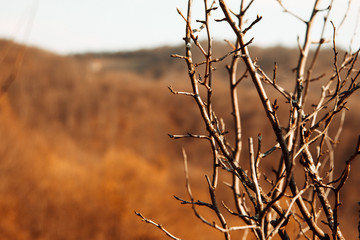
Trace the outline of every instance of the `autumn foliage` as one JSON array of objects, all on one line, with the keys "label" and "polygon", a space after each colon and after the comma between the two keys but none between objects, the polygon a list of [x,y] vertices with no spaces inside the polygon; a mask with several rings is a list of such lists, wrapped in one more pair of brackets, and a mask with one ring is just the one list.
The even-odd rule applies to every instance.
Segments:
[{"label": "autumn foliage", "polygon": [[[158,49],[123,53],[88,54],[72,56],[61,56],[35,48],[28,48],[16,79],[0,98],[0,214],[0,238],[12,240],[23,239],[150,239],[162,238],[163,234],[140,222],[132,211],[139,208],[147,216],[166,224],[168,229],[185,239],[217,239],[222,234],[198,223],[190,208],[181,208],[171,195],[185,195],[181,147],[186,147],[190,159],[192,186],[197,198],[207,198],[207,192],[203,192],[204,180],[196,175],[201,169],[206,168],[207,144],[190,139],[170,142],[167,134],[188,131],[205,132],[205,128],[198,120],[199,114],[190,101],[170,96],[167,86],[186,89],[186,74],[180,66],[169,59],[170,54],[182,52],[180,48],[166,47]],[[243,136],[254,136],[260,131],[264,134],[269,133],[269,128],[252,88],[244,83],[239,96],[248,103],[242,110],[243,120],[247,126]],[[357,226],[357,202],[360,197],[357,187],[360,183],[360,178],[358,174],[351,174],[344,191],[343,204],[340,210],[344,234],[351,239]],[[357,103],[360,99],[359,94],[348,107],[352,110],[345,120],[345,128],[341,138],[337,159],[341,161],[348,157],[355,141],[354,130],[359,131],[360,113],[357,109]],[[13,71],[19,51],[25,47],[2,39],[0,43],[0,83],[4,85]],[[296,59],[288,58],[294,50],[279,47],[271,49],[254,49],[253,53],[262,59],[261,65],[271,73],[274,59],[266,57],[278,53],[278,65],[295,65]],[[228,95],[227,82],[215,82],[218,89],[215,107],[223,115],[225,123],[231,121],[230,111],[222,97]],[[323,57],[319,71],[328,64],[326,54],[332,54],[330,49]],[[227,71],[219,65],[216,74],[225,75]],[[352,173],[360,171],[359,163],[352,165]],[[286,85],[286,78],[277,80]],[[224,49],[220,43],[219,54]],[[317,93],[311,93],[310,97],[315,97]],[[283,77],[292,73],[284,72]]]}]

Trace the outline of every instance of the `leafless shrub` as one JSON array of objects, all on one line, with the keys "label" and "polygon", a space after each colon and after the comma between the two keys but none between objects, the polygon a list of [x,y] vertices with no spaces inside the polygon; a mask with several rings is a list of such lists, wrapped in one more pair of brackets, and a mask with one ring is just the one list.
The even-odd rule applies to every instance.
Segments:
[{"label": "leafless shrub", "polygon": [[[329,19],[333,1],[324,9],[320,9],[320,0],[315,0],[309,20],[305,20],[290,11],[278,0],[281,7],[306,25],[304,38],[299,45],[298,63],[294,71],[294,91],[288,90],[277,82],[277,65],[274,66],[273,76],[269,77],[251,56],[248,46],[252,44],[252,39],[246,40],[247,33],[263,18],[259,16],[251,22],[245,21],[246,14],[254,1],[240,1],[240,13],[234,13],[224,0],[214,1],[210,6],[208,1],[204,0],[204,19],[196,22],[201,24],[199,28],[194,28],[192,12],[192,0],[189,0],[187,14],[177,11],[186,23],[185,48],[186,52],[184,56],[175,54],[171,56],[186,61],[192,92],[178,91],[169,86],[173,94],[193,98],[201,114],[201,119],[206,126],[207,134],[202,135],[191,133],[180,135],[168,135],[172,138],[191,138],[204,139],[209,142],[212,155],[212,176],[206,176],[210,198],[210,202],[195,199],[192,193],[188,173],[186,152],[183,150],[188,198],[174,197],[181,203],[192,207],[194,214],[205,224],[223,233],[225,239],[230,239],[233,231],[244,231],[244,240],[249,230],[258,239],[271,239],[277,235],[282,239],[291,239],[287,229],[291,220],[295,223],[296,233],[292,238],[321,239],[344,239],[339,223],[338,210],[341,204],[340,198],[342,189],[348,178],[351,164],[360,152],[360,137],[350,157],[344,162],[343,171],[338,177],[334,174],[334,153],[343,125],[348,100],[360,86],[359,76],[360,70],[356,68],[359,51],[346,53],[340,58],[336,43],[337,27]],[[276,138],[270,149],[262,149],[262,141],[272,137],[259,134],[256,139],[258,145],[256,150],[253,138],[248,138],[248,157],[243,160],[242,153],[244,144],[240,112],[241,106],[246,103],[239,102],[237,92],[241,81],[251,80]],[[217,89],[213,87],[215,65],[227,58],[231,58],[231,63],[227,65],[230,89],[230,102],[233,118],[233,126],[227,129],[221,118],[215,112],[212,98]],[[225,56],[214,57],[211,31],[209,27],[210,15],[215,11],[222,11],[224,18],[219,20],[228,23],[236,37],[235,43],[229,43],[231,49]],[[314,75],[317,58],[324,43],[330,43],[333,47],[333,66],[329,66],[332,75]],[[217,191],[222,185],[218,184],[220,178],[225,175],[231,175],[231,181],[228,185],[233,196],[234,203],[219,202]],[[323,85],[317,103],[309,107],[308,94],[313,81],[322,81]],[[320,12],[324,13],[323,30],[319,39],[312,39],[310,33],[314,26],[315,18]],[[140,213],[136,213],[143,220],[156,226],[166,233],[171,239],[179,239],[167,231],[163,226],[145,217]],[[261,162],[271,159],[274,176],[264,175]],[[203,206],[216,215],[216,220],[206,218],[197,210]],[[198,39],[198,31],[206,31],[207,40],[205,47]],[[193,57],[194,48],[201,51],[204,60],[194,62]],[[276,99],[275,95],[269,94],[264,85],[269,85],[279,93],[282,99]],[[326,39],[323,34],[328,26],[332,27],[334,33],[332,39]],[[279,116],[279,108],[286,108],[288,112],[287,120]],[[229,139],[228,131],[234,131],[235,140]],[[239,224],[233,226],[229,223],[234,216]],[[245,71],[239,75],[238,66],[245,65]],[[332,134],[329,129],[335,124],[338,130]],[[311,45],[315,46],[314,54],[309,55]],[[297,178],[294,173],[302,173],[303,178]],[[340,121],[334,121],[339,115]]]}]

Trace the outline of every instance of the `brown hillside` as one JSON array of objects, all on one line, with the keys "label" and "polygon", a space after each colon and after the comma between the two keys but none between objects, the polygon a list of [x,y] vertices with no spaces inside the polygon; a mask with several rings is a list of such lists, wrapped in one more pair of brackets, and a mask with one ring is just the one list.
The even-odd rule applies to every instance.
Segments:
[{"label": "brown hillside", "polygon": [[[166,134],[203,133],[205,128],[197,119],[199,113],[193,104],[192,99],[171,95],[167,88],[170,84],[176,90],[188,89],[185,66],[183,62],[169,57],[172,53],[182,53],[181,47],[165,47],[157,49],[115,53],[87,54],[71,56],[60,56],[34,48],[28,49],[17,78],[0,100],[0,170],[2,178],[0,186],[0,239],[159,239],[164,235],[151,226],[143,224],[134,214],[134,210],[141,211],[144,215],[160,222],[169,230],[184,239],[218,239],[219,234],[200,223],[193,215],[189,206],[182,206],[172,198],[173,193],[186,198],[183,174],[181,147],[186,149],[189,157],[192,186],[196,198],[208,198],[204,178],[196,175],[200,168],[207,168],[208,143],[194,140],[170,140]],[[255,136],[260,132],[272,139],[269,128],[250,82],[243,81],[239,95],[242,106],[244,137]],[[258,58],[258,63],[271,75],[274,57],[279,67],[279,82],[286,87],[292,87],[288,82],[294,76],[290,69],[296,65],[296,59],[291,57],[296,50],[277,47],[272,49],[253,48],[253,55]],[[345,234],[351,236],[357,224],[356,207],[360,197],[357,187],[360,183],[360,177],[356,172],[360,171],[360,165],[357,160],[352,166],[352,171],[342,200],[341,217]],[[357,109],[359,94],[348,104],[350,108],[337,157],[336,174],[340,172],[360,130],[360,113]],[[228,106],[228,86],[223,62],[217,66],[216,81],[215,107],[231,131],[231,115]],[[4,85],[14,68],[18,52],[23,46],[2,40],[0,44],[0,83]],[[320,74],[330,62],[325,60],[333,53],[325,52],[315,75]],[[226,46],[221,43],[215,52],[219,56],[225,54]],[[264,140],[264,148],[270,147],[269,140]],[[280,109],[285,117],[288,109]],[[317,92],[311,94],[315,102]],[[225,201],[230,197],[224,194]]]}]

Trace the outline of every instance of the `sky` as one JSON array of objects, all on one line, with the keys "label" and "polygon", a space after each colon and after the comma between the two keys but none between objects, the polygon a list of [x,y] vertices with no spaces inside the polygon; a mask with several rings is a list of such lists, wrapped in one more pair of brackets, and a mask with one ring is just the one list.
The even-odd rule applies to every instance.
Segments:
[{"label": "sky", "polygon": [[[0,4],[0,38],[5,38],[43,48],[59,54],[65,54],[92,51],[127,51],[146,48],[177,45],[183,43],[182,39],[185,31],[185,22],[177,12],[177,8],[185,14],[186,10],[187,0],[33,0],[14,0],[8,1],[2,0]],[[249,11],[248,18],[250,22],[255,19],[257,14],[264,18],[247,34],[249,39],[254,37],[254,45],[266,47],[281,45],[289,47],[296,47],[298,35],[302,40],[305,24],[289,14],[284,13],[276,0],[256,0]],[[352,48],[353,51],[360,47],[360,23],[357,17],[360,6],[360,0],[353,0],[347,21],[339,31],[336,39],[339,46],[347,48],[355,32]],[[282,0],[284,5],[303,19],[308,19],[314,0]],[[213,22],[210,26],[215,40],[234,39],[231,30],[225,22],[217,23]],[[346,11],[348,0],[335,0],[334,6],[330,17],[337,27]],[[203,19],[204,13],[202,9],[203,1],[199,0],[194,0],[194,11],[195,19]],[[227,0],[228,4],[233,10],[237,11],[239,7],[239,0]],[[220,11],[215,11],[211,18],[219,19],[224,18]],[[330,24],[326,32],[326,37],[332,37],[332,29]],[[314,38],[322,30],[317,26],[313,33]],[[330,0],[322,0],[321,4],[324,9]],[[194,28],[200,26],[194,22]],[[204,37],[204,33],[200,33],[200,38]]]}]

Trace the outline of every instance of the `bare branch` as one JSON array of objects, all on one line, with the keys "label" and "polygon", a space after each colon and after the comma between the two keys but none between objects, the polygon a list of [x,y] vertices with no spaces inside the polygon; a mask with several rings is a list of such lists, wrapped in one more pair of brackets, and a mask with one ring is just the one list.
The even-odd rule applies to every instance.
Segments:
[{"label": "bare branch", "polygon": [[[304,39],[298,38],[299,50],[297,65],[294,69],[294,89],[293,93],[279,85],[278,66],[275,62],[271,79],[257,64],[257,59],[251,58],[249,46],[254,40],[246,41],[247,33],[263,18],[258,16],[248,24],[245,14],[255,1],[240,0],[240,10],[237,14],[229,8],[225,0],[219,0],[219,9],[225,16],[220,20],[210,20],[211,13],[216,10],[215,1],[204,0],[203,16],[196,22],[201,24],[199,28],[192,28],[192,0],[188,0],[187,17],[177,10],[186,23],[185,44],[185,55],[172,54],[172,57],[182,59],[186,62],[191,89],[189,92],[176,91],[170,86],[170,93],[192,97],[200,113],[201,119],[206,129],[207,134],[168,134],[173,139],[192,138],[209,140],[211,156],[208,160],[212,165],[209,176],[205,174],[210,201],[194,200],[190,185],[186,153],[183,148],[185,184],[188,195],[187,200],[174,196],[182,204],[191,206],[194,214],[201,222],[221,232],[226,240],[230,239],[230,231],[247,230],[252,233],[256,239],[269,240],[276,236],[284,240],[291,237],[285,230],[292,215],[297,223],[298,237],[303,236],[308,239],[313,238],[324,240],[331,238],[318,222],[325,219],[334,239],[344,239],[339,226],[338,209],[341,205],[340,192],[349,176],[351,164],[360,151],[360,138],[355,152],[346,162],[342,174],[334,181],[333,176],[335,157],[334,151],[339,141],[339,137],[342,130],[349,97],[360,88],[360,70],[356,68],[360,49],[354,53],[348,53],[340,60],[336,45],[335,36],[338,30],[329,18],[335,0],[330,0],[326,8],[321,8],[320,0],[314,0],[310,17],[306,20],[288,10],[280,0],[276,0],[284,11],[306,24]],[[250,165],[241,160],[243,144],[243,129],[241,115],[241,109],[244,103],[239,100],[238,91],[244,79],[251,80],[276,139],[268,150],[262,153],[262,134],[258,135],[257,151],[255,152],[252,138],[248,139],[248,154]],[[226,65],[230,90],[228,101],[232,118],[232,124],[227,130],[221,116],[215,114],[213,98],[216,89],[214,72],[216,63],[223,61],[230,56],[232,61]],[[231,28],[236,39],[233,43],[227,41],[231,49],[220,57],[213,57],[213,40],[210,21],[226,22]],[[325,74],[316,73],[316,67],[322,47],[327,41],[325,31],[330,22],[333,26],[333,74],[327,78]],[[219,179],[226,179],[225,185],[230,187],[233,201],[232,210],[222,200],[219,207],[218,184]],[[321,89],[318,102],[311,107],[306,106],[314,81],[327,81]],[[311,39],[311,32],[316,24],[318,14],[324,16],[320,23],[322,28],[319,39]],[[279,117],[283,112],[283,101],[278,101],[276,91],[284,97],[289,111],[287,125],[283,125],[283,116]],[[224,208],[230,214],[239,218],[245,226],[230,226]],[[330,130],[338,113],[342,113],[338,129],[334,136]],[[268,176],[262,165],[271,156],[271,161],[265,165],[271,164],[275,176]],[[199,212],[200,207],[213,214],[215,221]],[[193,48],[200,52],[198,61],[193,63]],[[202,30],[206,40],[200,43],[196,34]],[[304,180],[293,177],[300,171],[304,172]],[[310,55],[310,48],[313,43],[317,44],[314,52]],[[265,84],[269,84],[275,91],[266,91]],[[276,159],[275,150],[280,150],[280,157]],[[262,175],[269,186],[263,186]],[[334,193],[334,198],[328,198],[330,192]],[[242,63],[243,67],[240,74],[238,68]],[[287,208],[283,203],[287,197]],[[343,21],[348,16],[346,12]],[[309,196],[303,196],[306,191]],[[271,138],[265,136],[266,141]]]},{"label": "bare branch", "polygon": [[249,138],[249,148],[250,158],[251,174],[252,180],[253,180],[256,191],[256,198],[258,210],[261,211],[263,210],[263,201],[260,192],[259,184],[257,179],[258,175],[256,172],[256,166],[254,154],[253,145],[253,139],[251,138]]},{"label": "bare branch", "polygon": [[280,93],[289,101],[291,100],[291,94],[284,89],[276,83],[275,78],[276,80],[276,73],[277,65],[275,65],[274,72],[274,80],[271,80],[265,73],[261,68],[257,68],[257,69],[261,74],[264,78],[265,82],[270,84]]},{"label": "bare branch", "polygon": [[298,194],[292,198],[291,202],[282,220],[278,223],[276,228],[269,234],[267,239],[271,239],[279,230],[283,224],[287,219],[290,213],[293,206],[298,198],[306,191],[307,191],[310,186],[311,185],[305,187],[305,188],[298,192]]},{"label": "bare branch", "polygon": [[304,23],[306,23],[306,21],[302,18],[291,11],[289,10],[283,5],[282,0],[277,0],[277,1],[282,8],[284,12],[288,13],[299,20]]},{"label": "bare branch", "polygon": [[196,96],[192,93],[186,92],[181,92],[173,90],[174,89],[170,86],[168,86],[168,88],[171,92],[172,93],[176,95],[176,94],[189,96],[193,97]]},{"label": "bare branch", "polygon": [[[244,46],[234,50],[230,52],[229,52],[223,56],[222,57],[213,59],[208,62],[210,63],[220,62],[222,61],[227,57],[231,55],[240,51],[241,51],[242,48],[247,46],[251,44],[254,38],[251,38],[253,39],[249,39],[251,40],[247,42]],[[194,64],[195,67],[198,67],[199,66],[207,63],[207,61],[205,61],[198,63]]]},{"label": "bare branch", "polygon": [[181,240],[181,239],[176,237],[167,231],[162,225],[155,222],[150,219],[146,218],[140,213],[135,211],[135,214],[141,218],[142,220],[143,221],[147,223],[151,224],[155,226],[165,233],[166,235],[172,239],[177,240]]},{"label": "bare branch", "polygon": [[192,138],[203,139],[210,140],[210,137],[205,135],[196,135],[189,133],[188,134],[180,135],[178,135],[168,134],[169,137],[174,139],[187,138]]},{"label": "bare branch", "polygon": [[247,32],[248,31],[263,18],[261,17],[263,16],[259,16],[257,15],[256,19],[245,29],[242,31],[242,34],[246,34]]},{"label": "bare branch", "polygon": [[182,203],[180,204],[194,204],[200,206],[205,206],[209,208],[213,209],[213,208],[212,204],[207,203],[199,200],[195,202],[188,201],[183,199],[179,197],[174,195],[174,198],[179,201]]},{"label": "bare branch", "polygon": [[188,59],[186,58],[188,57],[176,54],[171,54],[170,56],[174,58],[186,59],[184,60]]}]

